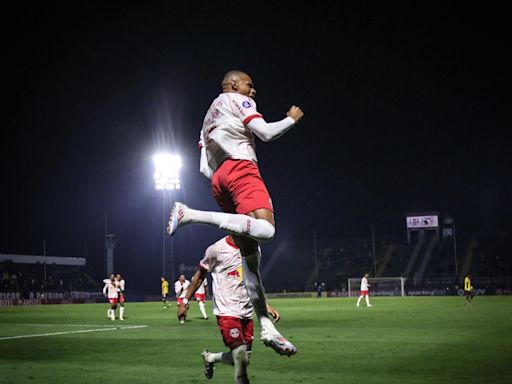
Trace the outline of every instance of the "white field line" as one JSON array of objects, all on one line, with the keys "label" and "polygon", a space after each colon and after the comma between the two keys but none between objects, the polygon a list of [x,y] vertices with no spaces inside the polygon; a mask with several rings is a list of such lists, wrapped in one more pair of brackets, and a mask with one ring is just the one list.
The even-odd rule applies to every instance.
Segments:
[{"label": "white field line", "polygon": [[110,331],[129,329],[141,328],[148,327],[145,325],[133,325],[135,326],[130,326],[112,327],[108,328],[92,329],[72,331],[61,332],[47,333],[40,334],[22,335],[16,336],[0,337],[0,340],[8,340],[26,338],[41,337],[70,334],[95,332]]},{"label": "white field line", "polygon": [[[70,327],[112,327],[112,324],[107,324],[109,325],[103,324],[68,324],[52,323],[54,324],[48,323],[0,323],[0,326],[4,325],[25,326],[40,326],[44,327],[48,326],[59,327],[57,326]],[[135,326],[142,327],[146,327],[146,325],[132,325]]]}]

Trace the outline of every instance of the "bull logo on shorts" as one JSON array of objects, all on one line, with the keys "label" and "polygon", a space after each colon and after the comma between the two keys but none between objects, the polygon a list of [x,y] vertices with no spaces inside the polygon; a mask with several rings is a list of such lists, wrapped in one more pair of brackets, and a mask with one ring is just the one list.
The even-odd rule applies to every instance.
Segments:
[{"label": "bull logo on shorts", "polygon": [[230,337],[235,338],[235,339],[239,337],[240,336],[240,332],[237,328],[233,328],[229,330],[229,333]]}]

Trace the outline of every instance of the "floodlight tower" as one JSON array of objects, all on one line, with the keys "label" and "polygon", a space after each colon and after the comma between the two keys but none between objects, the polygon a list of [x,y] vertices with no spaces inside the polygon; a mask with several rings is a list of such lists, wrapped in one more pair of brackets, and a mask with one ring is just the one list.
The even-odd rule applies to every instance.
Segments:
[{"label": "floodlight tower", "polygon": [[[166,206],[172,206],[173,200],[173,191],[181,188],[179,174],[182,165],[181,158],[177,155],[171,155],[167,153],[157,153],[153,158],[155,169],[154,175],[155,189],[162,191],[162,219],[163,223],[162,242],[162,276],[166,277],[166,252],[167,248],[166,244],[169,237],[166,230],[169,213]],[[174,279],[174,258],[173,239],[170,237],[170,260],[171,268],[170,273],[171,279]],[[169,194],[169,205],[167,202]]]}]

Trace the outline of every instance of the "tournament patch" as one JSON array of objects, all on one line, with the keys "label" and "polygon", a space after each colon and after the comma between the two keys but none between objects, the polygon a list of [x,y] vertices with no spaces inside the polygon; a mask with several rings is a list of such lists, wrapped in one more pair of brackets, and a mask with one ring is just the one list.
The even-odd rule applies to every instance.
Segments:
[{"label": "tournament patch", "polygon": [[242,106],[245,108],[249,108],[251,107],[251,103],[248,101],[246,100],[242,102]]}]

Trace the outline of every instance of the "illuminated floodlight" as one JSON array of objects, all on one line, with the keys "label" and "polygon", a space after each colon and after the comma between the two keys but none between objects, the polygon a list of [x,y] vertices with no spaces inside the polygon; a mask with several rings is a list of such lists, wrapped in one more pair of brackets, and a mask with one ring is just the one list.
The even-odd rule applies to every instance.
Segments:
[{"label": "illuminated floodlight", "polygon": [[181,185],[180,184],[179,172],[182,164],[181,159],[178,155],[172,155],[164,153],[158,153],[153,158],[155,169],[154,177],[155,183],[155,188],[158,190],[171,190],[180,189]]}]

